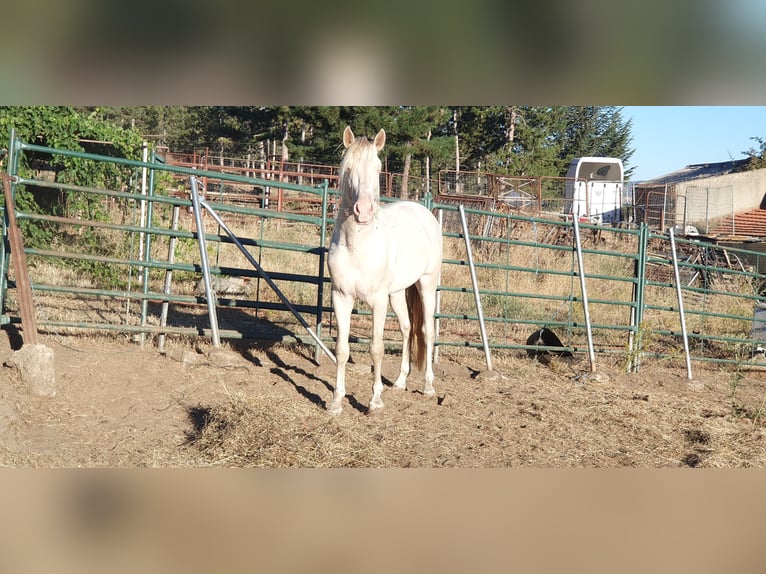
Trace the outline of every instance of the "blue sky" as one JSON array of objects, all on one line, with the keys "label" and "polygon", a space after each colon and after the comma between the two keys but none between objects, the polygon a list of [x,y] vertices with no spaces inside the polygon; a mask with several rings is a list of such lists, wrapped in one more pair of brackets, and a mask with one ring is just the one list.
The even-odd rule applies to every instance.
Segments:
[{"label": "blue sky", "polygon": [[632,179],[638,181],[658,177],[691,164],[720,162],[747,157],[742,153],[751,148],[760,149],[760,144],[751,137],[766,138],[766,106],[626,106],[622,108],[622,119],[632,119],[632,147],[636,150],[627,167],[636,167]]}]

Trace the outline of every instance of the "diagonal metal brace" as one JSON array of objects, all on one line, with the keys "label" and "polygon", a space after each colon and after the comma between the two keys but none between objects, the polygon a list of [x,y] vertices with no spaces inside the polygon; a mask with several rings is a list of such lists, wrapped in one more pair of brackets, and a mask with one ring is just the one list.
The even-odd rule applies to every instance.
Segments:
[{"label": "diagonal metal brace", "polygon": [[257,261],[228,227],[206,200],[199,198],[199,203],[215,220],[218,224],[226,233],[243,254],[291,312],[323,351],[333,362],[337,364],[336,358],[332,351],[323,343],[319,337],[302,316],[295,308]]}]

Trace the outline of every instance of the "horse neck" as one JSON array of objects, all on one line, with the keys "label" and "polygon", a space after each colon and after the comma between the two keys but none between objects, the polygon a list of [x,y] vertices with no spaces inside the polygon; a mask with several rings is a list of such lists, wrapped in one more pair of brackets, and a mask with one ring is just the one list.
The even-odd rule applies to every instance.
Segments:
[{"label": "horse neck", "polygon": [[341,190],[341,197],[338,206],[337,216],[336,220],[339,222],[344,221],[349,218],[353,218],[353,203],[354,203],[349,190]]},{"label": "horse neck", "polygon": [[380,233],[381,225],[385,226],[384,220],[379,205],[377,205],[375,214],[372,221],[364,225],[358,224],[353,214],[353,201],[344,195],[339,205],[334,228],[333,240],[337,243],[341,243],[347,245],[353,245],[358,248],[362,248],[370,241]]}]

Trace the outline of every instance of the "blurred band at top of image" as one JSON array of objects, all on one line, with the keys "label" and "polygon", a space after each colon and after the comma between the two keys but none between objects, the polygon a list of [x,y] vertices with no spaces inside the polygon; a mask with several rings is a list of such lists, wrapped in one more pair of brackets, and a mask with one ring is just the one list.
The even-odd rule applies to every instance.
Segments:
[{"label": "blurred band at top of image", "polygon": [[340,104],[426,103],[635,104],[763,104],[765,76],[760,56],[766,45],[762,32],[766,7],[756,0],[619,3],[599,2],[506,3],[485,0],[468,4],[389,2],[385,6],[357,4],[322,7],[306,2],[289,2],[276,5],[188,2],[114,4],[80,0],[65,3],[37,0],[6,7],[4,43],[14,48],[0,64],[3,79],[0,101],[7,104],[73,103],[86,104],[228,104],[243,103],[335,105]]}]

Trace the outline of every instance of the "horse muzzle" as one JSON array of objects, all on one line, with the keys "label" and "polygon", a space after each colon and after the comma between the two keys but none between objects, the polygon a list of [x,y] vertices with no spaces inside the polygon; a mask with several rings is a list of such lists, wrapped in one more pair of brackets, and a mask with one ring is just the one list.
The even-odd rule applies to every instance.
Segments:
[{"label": "horse muzzle", "polygon": [[355,202],[353,210],[355,219],[358,224],[363,225],[369,224],[372,220],[375,212],[375,203],[367,199],[361,199]]}]

